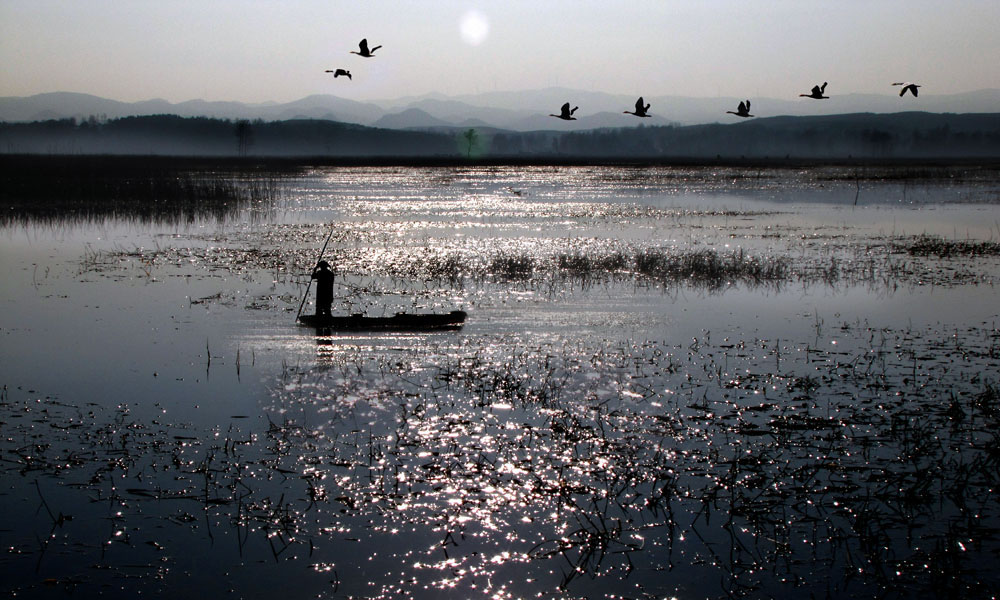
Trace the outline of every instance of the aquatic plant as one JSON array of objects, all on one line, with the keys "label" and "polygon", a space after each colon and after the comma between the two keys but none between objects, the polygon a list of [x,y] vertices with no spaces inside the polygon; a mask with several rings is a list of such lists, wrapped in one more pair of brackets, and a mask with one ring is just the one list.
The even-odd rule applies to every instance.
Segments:
[{"label": "aquatic plant", "polygon": [[[714,343],[707,334],[688,346],[649,341],[576,346],[547,342],[524,348],[513,339],[480,340],[457,352],[452,348],[404,354],[376,351],[332,353],[326,366],[285,368],[274,388],[268,421],[262,429],[234,420],[208,430],[138,417],[125,408],[81,407],[17,391],[2,402],[4,472],[35,479],[46,528],[62,532],[40,547],[13,540],[14,560],[43,560],[43,552],[78,552],[72,527],[90,512],[86,503],[70,510],[45,482],[62,478],[115,511],[112,543],[128,553],[108,552],[96,577],[114,577],[132,566],[182,560],[156,547],[203,546],[247,560],[319,565],[309,579],[321,585],[332,577],[348,596],[360,590],[355,574],[373,568],[343,545],[359,544],[388,554],[399,577],[374,596],[390,597],[392,585],[417,596],[470,591],[481,576],[518,573],[538,586],[559,587],[566,595],[611,593],[625,582],[652,596],[687,588],[691,576],[714,582],[702,595],[750,596],[801,593],[840,596],[995,593],[1000,584],[991,568],[1000,522],[993,491],[1000,482],[1000,455],[995,451],[1000,421],[996,383],[981,378],[977,361],[954,361],[949,379],[939,378],[940,351],[988,360],[991,330],[971,329],[958,346],[948,332],[871,331],[838,329],[844,352],[750,339]],[[157,575],[128,578],[127,585],[143,590]],[[229,534],[231,546],[211,541]]]},{"label": "aquatic plant", "polygon": [[572,277],[589,278],[620,274],[626,271],[633,259],[622,250],[606,253],[599,253],[589,254],[584,252],[562,253],[555,256],[558,268],[566,274]]},{"label": "aquatic plant", "polygon": [[188,161],[181,159],[138,157],[30,157],[7,157],[0,158],[0,198],[5,208],[0,214],[0,227],[17,223],[83,223],[114,219],[148,222],[178,223],[207,218],[225,221],[249,210],[251,214],[274,209],[283,192],[282,180],[288,172],[279,168],[264,171],[252,163],[229,161]]},{"label": "aquatic plant", "polygon": [[750,256],[741,249],[725,254],[710,249],[682,252],[672,252],[656,249],[649,249],[638,253],[635,258],[635,268],[638,273],[651,278],[668,281],[687,281],[715,288],[725,284],[738,282],[754,284],[786,280],[789,273],[789,260],[781,258],[768,258],[764,259]]},{"label": "aquatic plant", "polygon": [[520,253],[518,254],[502,252],[500,254],[491,258],[486,272],[490,275],[503,279],[527,279],[531,277],[535,269],[536,261],[535,257],[528,254]]},{"label": "aquatic plant", "polygon": [[901,244],[900,247],[911,255],[924,257],[933,256],[940,258],[947,258],[959,256],[967,257],[988,256],[1000,256],[1000,243],[989,241],[963,240],[947,240],[936,236],[920,235],[911,241]]}]

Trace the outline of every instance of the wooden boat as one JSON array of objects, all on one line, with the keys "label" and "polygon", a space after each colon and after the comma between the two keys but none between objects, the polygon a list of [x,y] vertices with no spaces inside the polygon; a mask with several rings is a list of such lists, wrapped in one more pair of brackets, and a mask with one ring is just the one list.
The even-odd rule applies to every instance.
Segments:
[{"label": "wooden boat", "polygon": [[465,311],[455,310],[445,314],[436,313],[422,314],[399,313],[389,317],[371,317],[360,314],[343,316],[299,315],[298,322],[302,325],[324,330],[339,331],[424,331],[456,329],[461,328],[467,315]]}]

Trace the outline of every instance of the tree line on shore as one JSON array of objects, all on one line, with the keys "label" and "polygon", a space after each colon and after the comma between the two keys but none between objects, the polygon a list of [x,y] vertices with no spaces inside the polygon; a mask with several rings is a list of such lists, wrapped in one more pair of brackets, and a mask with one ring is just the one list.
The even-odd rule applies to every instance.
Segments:
[{"label": "tree line on shore", "polygon": [[737,123],[682,126],[647,126],[568,132],[553,130],[528,132],[467,128],[443,128],[424,130],[382,129],[327,120],[297,119],[278,121],[254,121],[168,115],[138,116],[107,120],[97,117],[0,124],[0,154],[126,154],[192,156],[293,156],[529,159],[533,158],[662,159],[673,157],[800,158],[897,158],[1000,157],[1000,113],[976,114],[950,114],[910,112],[891,114],[864,113],[808,117],[775,117]]}]

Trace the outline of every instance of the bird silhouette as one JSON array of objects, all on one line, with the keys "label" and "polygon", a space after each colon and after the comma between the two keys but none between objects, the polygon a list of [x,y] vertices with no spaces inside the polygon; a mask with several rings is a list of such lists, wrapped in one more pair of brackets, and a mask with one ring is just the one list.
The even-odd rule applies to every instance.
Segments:
[{"label": "bird silhouette", "polygon": [[339,68],[335,70],[326,70],[325,73],[333,73],[335,78],[341,76],[345,76],[349,79],[353,79],[351,73],[347,70]]},{"label": "bird silhouette", "polygon": [[827,82],[823,82],[822,86],[817,85],[813,87],[810,94],[800,94],[799,97],[807,97],[815,99],[826,99],[830,97],[823,95],[827,86]]},{"label": "bird silhouette", "polygon": [[381,45],[369,49],[367,39],[365,38],[360,41],[359,46],[359,51],[350,51],[350,53],[356,54],[363,57],[373,57],[375,51],[382,47]]},{"label": "bird silhouette", "polygon": [[565,120],[578,120],[571,115],[579,108],[574,106],[571,111],[570,107],[570,103],[568,102],[561,106],[561,114],[557,115],[555,114],[549,114],[549,116],[559,118]]},{"label": "bird silhouette", "polygon": [[725,111],[729,114],[733,114],[740,117],[751,117],[755,116],[749,113],[751,104],[749,98],[744,102],[740,102],[736,112],[732,111]]},{"label": "bird silhouette", "polygon": [[635,112],[623,111],[624,114],[630,114],[639,117],[652,117],[647,112],[650,107],[650,104],[645,104],[644,106],[644,101],[642,97],[639,97],[635,105]]},{"label": "bird silhouette", "polygon": [[910,91],[914,97],[918,97],[918,90],[917,88],[921,87],[920,85],[908,82],[897,82],[892,84],[894,86],[902,86],[899,96],[901,97],[904,96],[907,91]]}]

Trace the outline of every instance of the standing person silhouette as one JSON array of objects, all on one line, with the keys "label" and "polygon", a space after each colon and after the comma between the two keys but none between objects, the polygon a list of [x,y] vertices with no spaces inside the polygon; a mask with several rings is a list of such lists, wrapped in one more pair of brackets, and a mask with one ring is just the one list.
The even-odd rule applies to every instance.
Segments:
[{"label": "standing person silhouette", "polygon": [[333,299],[333,286],[335,275],[327,261],[321,260],[314,269],[310,277],[317,281],[316,306],[316,316],[331,316],[331,307]]}]

